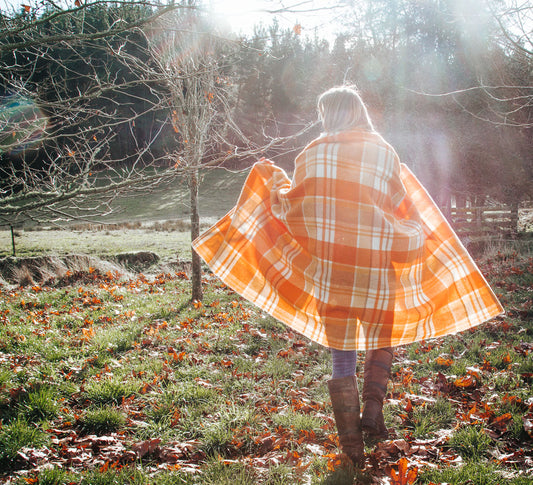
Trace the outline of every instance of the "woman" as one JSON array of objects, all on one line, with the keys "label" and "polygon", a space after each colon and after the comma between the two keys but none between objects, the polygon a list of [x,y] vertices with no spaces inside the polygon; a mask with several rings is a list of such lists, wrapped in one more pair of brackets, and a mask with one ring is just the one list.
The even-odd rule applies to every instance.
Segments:
[{"label": "woman", "polygon": [[[320,96],[317,107],[325,131],[297,156],[292,180],[279,168],[267,160],[257,162],[248,176],[236,206],[223,218],[193,243],[193,247],[220,278],[237,292],[295,330],[332,350],[333,373],[328,385],[341,447],[357,467],[364,466],[363,428],[370,439],[387,437],[382,408],[392,360],[392,347],[457,332],[477,325],[501,313],[503,309],[474,263],[432,200],[408,168],[400,163],[396,153],[373,128],[365,106],[356,90],[349,85],[329,90]],[[355,367],[357,350],[366,350],[363,392],[363,413],[361,418]]]}]

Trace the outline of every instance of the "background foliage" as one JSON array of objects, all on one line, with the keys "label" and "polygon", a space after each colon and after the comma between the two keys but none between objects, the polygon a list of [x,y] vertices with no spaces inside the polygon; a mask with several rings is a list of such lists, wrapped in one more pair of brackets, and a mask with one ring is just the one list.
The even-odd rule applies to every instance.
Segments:
[{"label": "background foliage", "polygon": [[[133,1],[122,4],[88,3],[68,11],[22,9],[20,15],[0,17],[0,89],[5,97],[0,111],[1,197],[5,199],[61,176],[60,192],[66,195],[87,171],[113,172],[115,180],[142,168],[173,165],[184,144],[176,119],[180,97],[165,76],[171,71],[178,77],[196,51],[182,40],[169,72],[158,70],[157,64],[165,64],[156,52],[168,53],[168,45],[153,46],[170,34],[155,33],[154,25],[167,15],[175,15],[176,31],[184,38],[192,17],[205,36],[211,36],[212,51],[201,55],[216,55],[220,82],[211,83],[211,97],[224,90],[223,119],[238,126],[249,139],[225,133],[223,120],[214,133],[224,132],[226,143],[210,144],[204,158],[240,148],[250,140],[258,147],[266,147],[273,137],[291,137],[289,142],[262,152],[290,170],[294,156],[319,130],[318,125],[298,137],[300,130],[316,121],[315,99],[324,89],[346,82],[356,83],[368,104],[377,128],[397,149],[403,161],[410,165],[442,206],[450,204],[450,197],[484,202],[487,196],[514,205],[531,197],[533,167],[531,125],[532,68],[531,39],[527,37],[527,22],[517,27],[517,20],[531,20],[531,7],[511,8],[514,2],[459,0],[417,2],[410,0],[355,0],[336,37],[327,41],[317,33],[303,38],[299,24],[288,30],[275,23],[259,26],[246,37],[223,39],[204,11],[192,2],[156,6]],[[256,155],[231,164],[240,168],[254,162]],[[13,184],[12,173],[23,170],[25,175]],[[205,101],[205,93],[193,98],[198,105]],[[21,216],[15,209],[10,218]],[[136,186],[132,176],[128,187]],[[91,184],[86,175],[82,183]]]}]

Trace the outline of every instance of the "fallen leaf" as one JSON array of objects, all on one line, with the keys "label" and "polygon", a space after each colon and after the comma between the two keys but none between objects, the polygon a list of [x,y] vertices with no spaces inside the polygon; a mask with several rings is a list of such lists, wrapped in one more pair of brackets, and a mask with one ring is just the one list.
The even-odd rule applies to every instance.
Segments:
[{"label": "fallen leaf", "polygon": [[466,375],[468,376],[464,376],[457,378],[454,382],[454,386],[458,388],[463,388],[468,389],[476,387],[476,381],[473,375]]},{"label": "fallen leaf", "polygon": [[418,468],[414,467],[408,468],[408,460],[404,457],[399,460],[398,465],[398,473],[393,467],[390,474],[391,478],[391,485],[410,485],[414,483],[418,475]]},{"label": "fallen leaf", "polygon": [[132,446],[132,450],[136,452],[137,455],[140,459],[146,455],[152,454],[158,447],[162,439],[156,438],[157,439],[147,440]]}]

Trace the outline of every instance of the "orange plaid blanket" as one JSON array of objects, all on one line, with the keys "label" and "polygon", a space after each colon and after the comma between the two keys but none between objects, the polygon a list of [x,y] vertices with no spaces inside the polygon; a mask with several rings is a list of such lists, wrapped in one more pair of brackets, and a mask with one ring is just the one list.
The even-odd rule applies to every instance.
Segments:
[{"label": "orange plaid blanket", "polygon": [[321,344],[341,350],[368,349],[399,345],[458,332],[477,325],[504,311],[477,267],[433,201],[409,169],[400,162],[394,150],[376,133],[356,130],[334,135],[323,135],[308,145],[297,158],[292,182],[285,172],[267,160],[261,160],[253,166],[236,205],[229,213],[193,242],[193,247],[217,276],[235,291],[296,331]]}]

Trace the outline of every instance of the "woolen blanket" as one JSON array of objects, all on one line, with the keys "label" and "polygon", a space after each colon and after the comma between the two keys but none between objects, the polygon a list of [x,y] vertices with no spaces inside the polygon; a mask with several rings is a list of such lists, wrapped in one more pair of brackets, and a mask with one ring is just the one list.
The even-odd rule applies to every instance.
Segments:
[{"label": "woolen blanket", "polygon": [[370,349],[399,345],[458,332],[479,324],[504,311],[472,259],[429,195],[406,165],[401,164],[394,150],[379,134],[360,130],[335,134],[325,134],[310,143],[297,157],[292,182],[282,169],[264,159],[252,166],[235,208],[193,242],[193,248],[221,280],[238,293],[293,329],[320,344],[341,350]]}]

